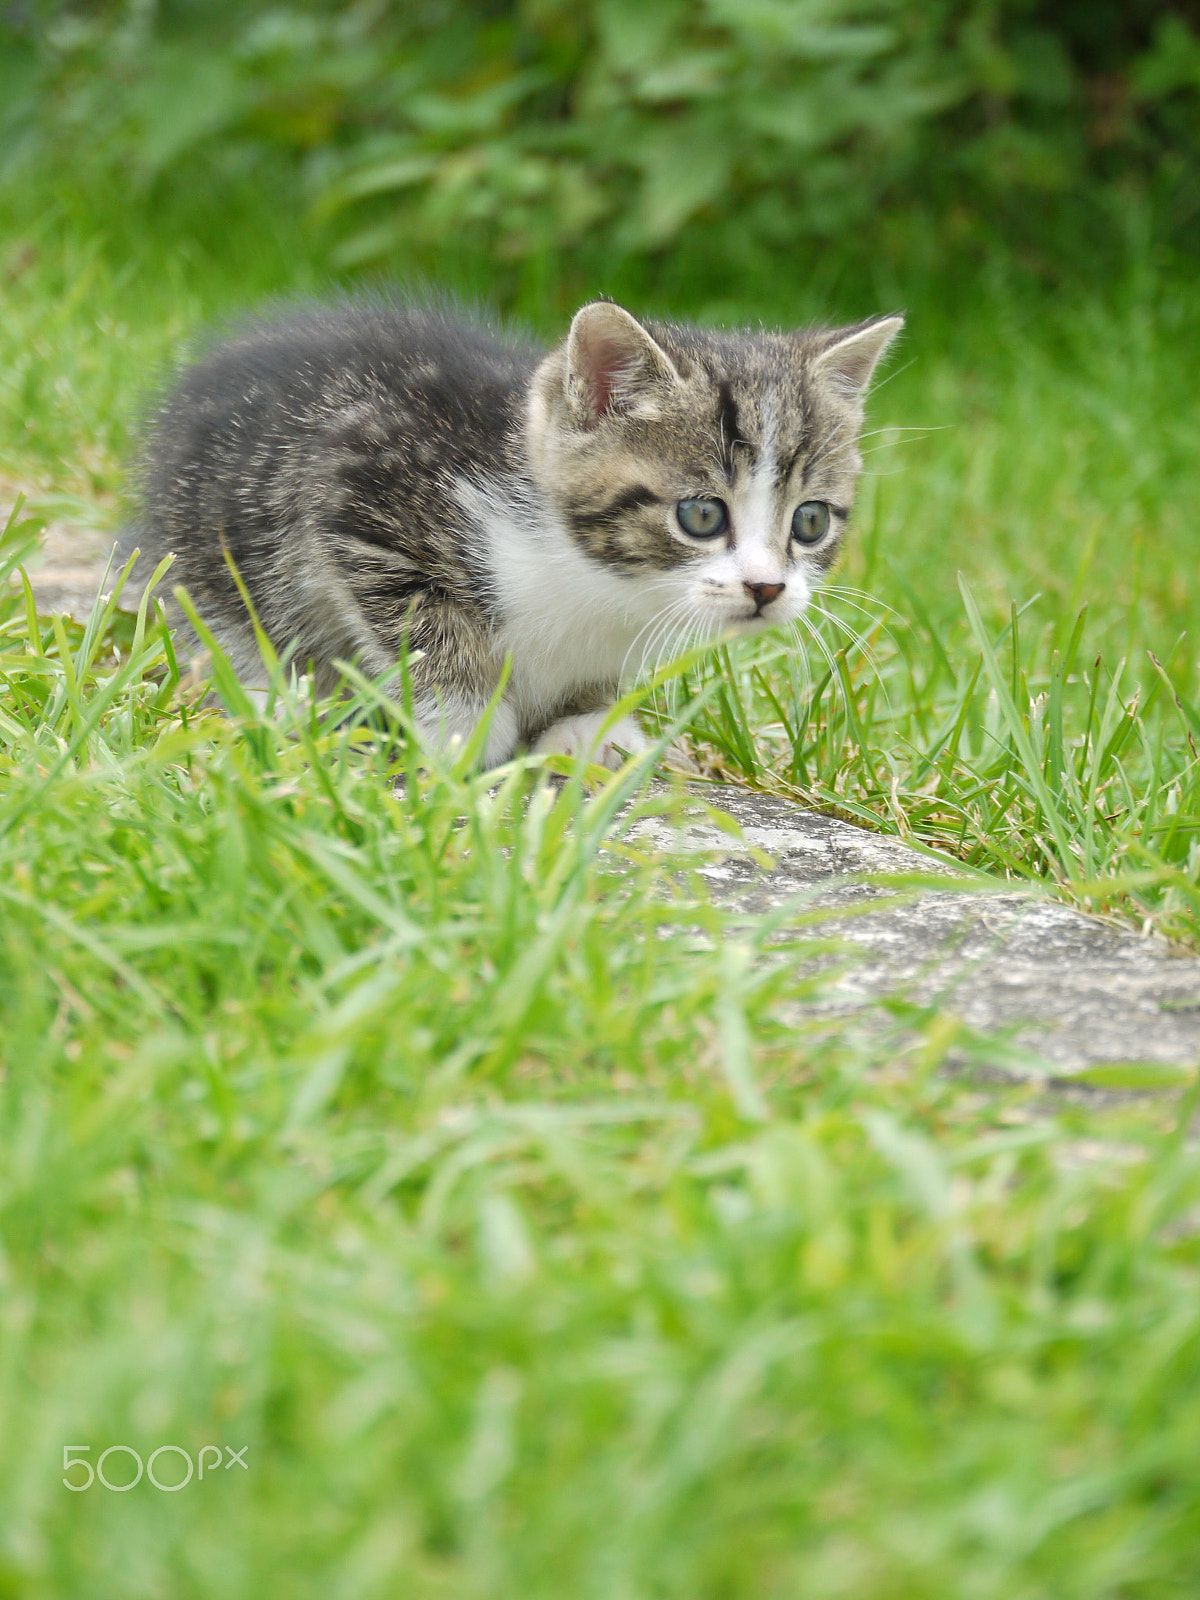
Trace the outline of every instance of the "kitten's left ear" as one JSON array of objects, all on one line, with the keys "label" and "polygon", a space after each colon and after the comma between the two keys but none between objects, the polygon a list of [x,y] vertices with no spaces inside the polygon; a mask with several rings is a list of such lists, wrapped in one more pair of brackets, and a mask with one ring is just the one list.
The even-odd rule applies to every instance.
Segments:
[{"label": "kitten's left ear", "polygon": [[830,341],[812,361],[812,371],[827,374],[851,398],[857,399],[864,394],[876,366],[892,340],[904,325],[904,316],[890,315],[872,319],[848,328],[836,330],[827,336]]},{"label": "kitten's left ear", "polygon": [[649,401],[679,381],[679,374],[669,357],[634,317],[613,302],[601,301],[585,305],[574,316],[567,339],[565,389],[568,402],[588,429],[609,412],[635,412],[640,402]]}]

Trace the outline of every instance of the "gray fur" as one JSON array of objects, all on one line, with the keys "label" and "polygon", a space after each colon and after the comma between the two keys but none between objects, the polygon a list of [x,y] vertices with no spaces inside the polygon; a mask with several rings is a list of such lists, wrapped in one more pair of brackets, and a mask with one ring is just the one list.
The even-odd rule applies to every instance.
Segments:
[{"label": "gray fur", "polygon": [[[312,670],[319,693],[337,685],[336,659],[354,660],[373,677],[393,669],[407,638],[420,719],[435,742],[466,736],[493,692],[508,654],[514,671],[485,755],[498,761],[575,715],[602,712],[650,649],[794,618],[835,558],[854,497],[864,386],[901,319],[790,334],[726,333],[636,319],[607,301],[583,307],[563,342],[547,353],[456,314],[375,299],[315,308],[245,330],[188,368],[149,426],[140,472],[140,513],[122,542],[152,558],[175,552],[169,583],[183,585],[243,677],[263,680],[252,628],[222,553],[229,551],[274,647]],[[678,501],[697,496],[729,505],[726,536],[701,542],[680,528]],[[833,507],[828,539],[810,551],[790,541],[788,518],[801,499]]]}]

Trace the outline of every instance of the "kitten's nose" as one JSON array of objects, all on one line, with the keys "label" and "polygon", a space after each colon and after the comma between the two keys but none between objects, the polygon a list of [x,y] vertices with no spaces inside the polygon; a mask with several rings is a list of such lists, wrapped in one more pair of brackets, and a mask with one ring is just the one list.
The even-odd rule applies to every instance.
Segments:
[{"label": "kitten's nose", "polygon": [[759,609],[770,603],[782,593],[785,587],[784,582],[766,583],[745,581],[744,586],[745,590],[754,598]]}]

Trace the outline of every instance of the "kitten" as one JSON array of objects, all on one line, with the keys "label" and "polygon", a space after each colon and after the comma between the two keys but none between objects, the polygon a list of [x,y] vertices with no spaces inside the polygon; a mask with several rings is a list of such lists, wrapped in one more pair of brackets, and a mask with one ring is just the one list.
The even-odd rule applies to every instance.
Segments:
[{"label": "kitten", "polygon": [[444,749],[471,734],[511,657],[511,673],[487,734],[484,762],[496,765],[524,745],[619,765],[620,753],[645,743],[628,720],[599,735],[623,679],[685,643],[795,620],[839,550],[862,462],[857,447],[865,386],[903,319],[892,315],[835,330],[741,334],[636,319],[613,302],[588,303],[575,315],[566,338],[548,353],[441,310],[360,299],[251,327],[188,369],[152,423],[143,460],[141,515],[122,543],[152,557],[176,552],[170,583],[182,583],[242,677],[264,681],[251,623],[221,552],[227,546],[273,646],[313,672],[318,693],[337,685],[336,659],[353,660],[371,677],[393,670],[407,642],[421,732]]}]

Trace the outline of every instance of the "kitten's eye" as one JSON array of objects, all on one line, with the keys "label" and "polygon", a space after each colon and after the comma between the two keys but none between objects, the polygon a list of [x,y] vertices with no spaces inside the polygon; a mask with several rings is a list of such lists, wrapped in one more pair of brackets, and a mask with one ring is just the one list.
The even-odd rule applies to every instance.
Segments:
[{"label": "kitten's eye", "polygon": [[683,530],[694,537],[707,538],[715,537],[724,531],[728,523],[728,515],[725,503],[719,499],[698,497],[681,500],[677,505],[676,512],[678,521]]},{"label": "kitten's eye", "polygon": [[811,501],[800,504],[794,512],[792,522],[792,537],[801,544],[816,545],[823,539],[829,527],[830,519],[830,508],[825,502]]}]

